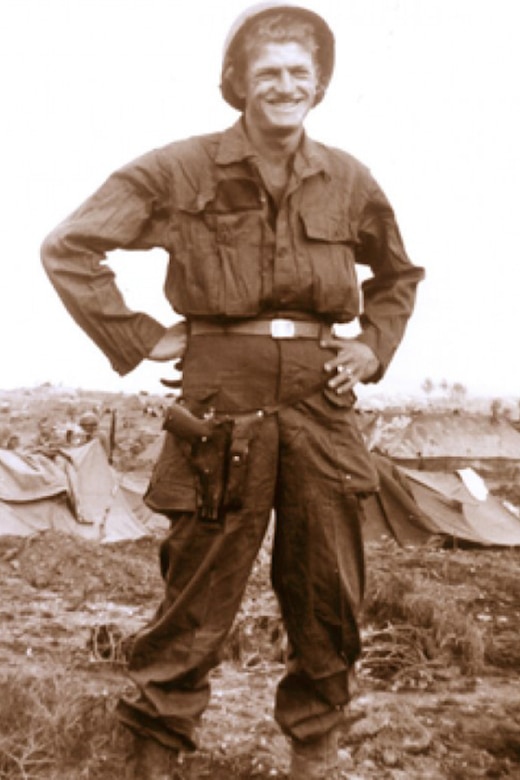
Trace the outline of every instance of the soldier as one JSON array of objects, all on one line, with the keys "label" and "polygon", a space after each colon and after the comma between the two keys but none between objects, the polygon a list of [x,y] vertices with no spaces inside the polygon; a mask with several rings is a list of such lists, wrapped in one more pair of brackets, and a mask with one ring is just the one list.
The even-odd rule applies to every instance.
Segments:
[{"label": "soldier", "polygon": [[87,443],[95,439],[97,439],[102,445],[108,457],[109,454],[109,444],[108,439],[104,432],[100,429],[98,416],[92,411],[87,411],[82,413],[79,419],[79,425],[82,430],[82,443]]},{"label": "soldier", "polygon": [[81,414],[78,422],[84,434],[84,438],[86,442],[91,441],[97,434],[99,426],[99,421],[97,416],[94,412],[86,411]]},{"label": "soldier", "polygon": [[[270,3],[247,10],[233,26],[225,46],[221,87],[224,99],[242,115],[228,130],[173,143],[145,155],[113,174],[100,189],[46,239],[42,253],[45,268],[71,314],[101,348],[121,375],[130,371],[142,360],[183,361],[182,403],[167,420],[168,433],[147,493],[148,505],[170,517],[171,530],[160,549],[165,596],[154,618],[134,641],[128,671],[138,690],[136,698],[119,701],[118,715],[136,736],[136,779],[167,780],[179,752],[196,749],[195,730],[211,696],[208,677],[234,619],[273,509],[277,515],[271,576],[288,637],[288,666],[276,694],[275,718],[292,745],[290,778],[334,778],[338,766],[337,733],[351,695],[350,681],[360,650],[358,619],[364,584],[361,497],[377,489],[377,474],[355,422],[355,383],[380,381],[401,339],[414,306],[416,287],[424,272],[407,258],[391,206],[367,168],[345,152],[312,141],[303,130],[305,117],[324,97],[334,66],[334,36],[324,19],[303,7]],[[163,247],[170,257],[164,293],[183,321],[167,329],[149,315],[128,310],[103,259],[108,250]],[[353,338],[338,338],[332,325],[359,319],[361,333]],[[373,272],[363,286],[363,308],[355,268],[357,262]]]},{"label": "soldier", "polygon": [[20,449],[21,445],[21,440],[19,435],[13,432],[8,438],[6,444],[6,449],[11,450],[16,450]]},{"label": "soldier", "polygon": [[52,451],[62,443],[56,425],[51,422],[48,417],[43,417],[38,422],[38,434],[35,441],[35,447],[44,450]]}]

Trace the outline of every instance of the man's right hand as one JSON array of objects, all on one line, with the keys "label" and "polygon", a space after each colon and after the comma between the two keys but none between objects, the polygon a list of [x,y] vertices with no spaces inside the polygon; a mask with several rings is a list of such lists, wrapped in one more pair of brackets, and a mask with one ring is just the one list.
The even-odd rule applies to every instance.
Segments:
[{"label": "man's right hand", "polygon": [[155,345],[148,355],[148,359],[153,361],[162,362],[182,359],[186,350],[187,342],[187,324],[184,320],[167,329],[164,334]]}]

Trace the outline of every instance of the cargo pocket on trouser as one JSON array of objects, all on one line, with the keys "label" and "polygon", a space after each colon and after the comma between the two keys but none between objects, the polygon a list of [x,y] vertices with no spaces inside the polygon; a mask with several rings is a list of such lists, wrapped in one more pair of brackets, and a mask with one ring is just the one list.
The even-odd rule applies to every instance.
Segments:
[{"label": "cargo pocket on trouser", "polygon": [[162,450],[153,468],[149,484],[144,495],[144,503],[153,511],[170,517],[178,513],[189,513],[196,512],[198,491],[197,484],[197,476],[189,461],[189,445],[185,442],[181,441],[170,433],[166,432]]},{"label": "cargo pocket on trouser", "polygon": [[338,487],[339,510],[334,516],[335,548],[337,552],[338,589],[343,643],[342,655],[352,667],[361,650],[358,622],[358,616],[363,602],[365,582],[364,551],[362,529],[364,518],[362,498],[378,489],[379,479],[375,464],[356,421],[354,407],[356,397],[353,391],[340,395],[328,387],[317,402],[322,404],[328,419],[329,442],[335,471],[334,482]]},{"label": "cargo pocket on trouser", "polygon": [[282,472],[280,476],[277,509],[278,514],[273,565],[273,583],[279,598],[292,652],[286,676],[279,686],[276,707],[276,719],[285,732],[300,739],[309,739],[324,732],[341,718],[340,708],[349,701],[349,676],[360,651],[358,616],[364,587],[364,559],[360,525],[358,491],[373,489],[374,481],[369,457],[356,426],[348,399],[343,407],[320,393],[280,414],[282,446],[281,450]]},{"label": "cargo pocket on trouser", "polygon": [[[181,513],[195,513],[200,505],[200,478],[192,463],[191,451],[192,447],[189,441],[165,430],[165,437],[161,452],[153,468],[149,484],[143,498],[146,505],[153,511],[171,518]],[[183,398],[182,403],[198,417],[202,416],[216,397],[217,391],[213,388],[204,388],[190,393],[190,398]]]},{"label": "cargo pocket on trouser", "polygon": [[336,469],[344,480],[345,489],[349,494],[363,495],[371,493],[377,490],[379,485],[379,477],[375,464],[356,421],[354,406],[357,399],[355,393],[351,391],[340,395],[331,388],[325,388],[321,394],[316,397],[314,409],[323,423],[325,432],[329,431],[329,438]]},{"label": "cargo pocket on trouser", "polygon": [[210,529],[196,513],[180,512],[178,505],[171,517],[171,529],[161,546],[161,565],[166,587],[165,596],[153,621],[136,636],[129,664],[129,674],[141,693],[137,702],[125,705],[126,722],[145,724],[159,740],[174,744],[174,740],[193,738],[193,732],[209,701],[208,672],[219,662],[222,645],[232,625],[268,523],[276,474],[273,454],[277,448],[277,432],[273,419],[260,426],[258,437],[251,446],[251,463],[244,506],[237,512],[231,512],[220,530]]}]

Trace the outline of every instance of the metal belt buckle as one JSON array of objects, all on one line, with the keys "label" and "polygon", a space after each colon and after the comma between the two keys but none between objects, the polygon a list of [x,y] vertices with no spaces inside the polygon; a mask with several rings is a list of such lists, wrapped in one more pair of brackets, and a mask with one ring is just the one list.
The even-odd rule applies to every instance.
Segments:
[{"label": "metal belt buckle", "polygon": [[271,337],[275,339],[290,338],[294,338],[295,334],[295,324],[292,320],[284,319],[272,319],[270,325]]}]

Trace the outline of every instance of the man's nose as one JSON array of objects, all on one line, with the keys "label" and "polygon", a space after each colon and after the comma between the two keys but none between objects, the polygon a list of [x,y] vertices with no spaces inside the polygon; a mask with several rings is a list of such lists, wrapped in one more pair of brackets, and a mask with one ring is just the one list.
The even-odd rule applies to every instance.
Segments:
[{"label": "man's nose", "polygon": [[280,92],[289,93],[293,90],[294,84],[294,80],[292,75],[289,70],[285,69],[281,69],[279,73],[277,83],[277,87]]}]

